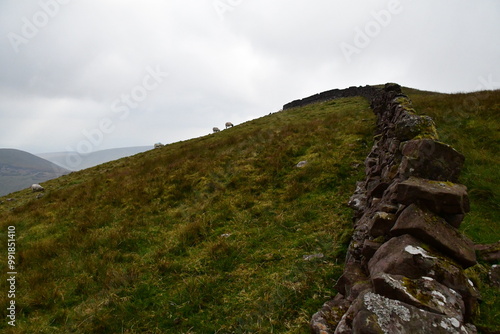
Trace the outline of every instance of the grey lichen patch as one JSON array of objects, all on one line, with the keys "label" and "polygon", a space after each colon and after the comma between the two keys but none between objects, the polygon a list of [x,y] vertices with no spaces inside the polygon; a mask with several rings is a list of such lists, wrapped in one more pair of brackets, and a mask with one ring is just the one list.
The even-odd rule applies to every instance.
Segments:
[{"label": "grey lichen patch", "polygon": [[408,245],[408,246],[405,247],[405,251],[413,255],[420,255],[425,258],[429,258],[434,259],[435,257],[428,255],[428,253],[422,248],[421,247]]},{"label": "grey lichen patch", "polygon": [[380,327],[385,334],[390,334],[390,326],[393,321],[391,320],[394,316],[398,318],[405,322],[410,321],[411,317],[410,310],[399,302],[395,300],[389,299],[374,293],[370,292],[364,295],[364,302],[368,310],[374,313],[377,317],[377,322]]}]

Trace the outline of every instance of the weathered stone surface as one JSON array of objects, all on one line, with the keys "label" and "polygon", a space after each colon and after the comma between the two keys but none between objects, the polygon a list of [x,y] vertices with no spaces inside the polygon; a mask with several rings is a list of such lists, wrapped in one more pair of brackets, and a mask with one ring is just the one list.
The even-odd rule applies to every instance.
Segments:
[{"label": "weathered stone surface", "polygon": [[388,213],[381,211],[376,212],[368,225],[368,231],[371,236],[375,237],[383,236],[389,233],[395,222],[396,218],[394,214]]},{"label": "weathered stone surface", "polygon": [[340,322],[343,316],[349,308],[351,303],[346,300],[342,294],[338,294],[333,300],[329,301],[323,305],[322,309],[313,315],[310,325],[312,334],[328,334],[333,333],[335,329]]},{"label": "weathered stone surface", "polygon": [[452,333],[461,334],[472,334],[477,332],[473,326],[467,326],[462,322],[456,318],[422,310],[403,302],[387,298],[375,293],[369,292],[359,296],[361,303],[360,308],[352,322],[352,332],[362,334],[382,333],[389,334],[414,334],[418,333],[433,334],[448,334]]},{"label": "weathered stone surface", "polygon": [[401,203],[409,205],[416,202],[420,202],[426,206],[432,211],[436,213],[455,214],[467,213],[470,209],[467,193],[467,189],[464,185],[418,178],[411,177],[407,180],[402,182],[397,185],[397,200]]},{"label": "weathered stone surface", "polygon": [[381,242],[377,242],[372,240],[365,239],[363,243],[361,254],[367,259],[369,260],[375,253],[382,244]]},{"label": "weathered stone surface", "polygon": [[337,282],[335,286],[336,290],[343,295],[349,296],[351,293],[351,288],[358,282],[369,281],[367,276],[363,269],[362,269],[360,264],[356,262],[350,262],[345,265],[344,271],[342,275]]},{"label": "weathered stone surface", "polygon": [[410,279],[401,275],[391,275],[382,273],[372,278],[374,292],[388,298],[398,300],[425,310],[449,316],[458,319],[461,323],[464,320],[465,306],[460,294],[429,277],[425,277],[416,279]]},{"label": "weathered stone surface", "polygon": [[399,170],[400,174],[406,177],[414,176],[426,178],[434,180],[457,182],[462,167],[465,160],[464,156],[450,146],[440,142],[429,139],[422,139],[418,140],[411,140],[401,144],[401,150],[403,157]]},{"label": "weathered stone surface", "polygon": [[374,277],[380,274],[385,273],[395,275],[401,275],[413,279],[417,279],[423,277],[430,277],[437,280],[442,284],[460,293],[466,306],[465,313],[465,319],[469,319],[472,314],[477,310],[477,300],[479,295],[473,284],[466,276],[463,270],[456,263],[434,251],[428,251],[424,249],[424,243],[409,235],[401,235],[403,236],[393,238],[381,246],[370,260],[368,266],[370,277]]},{"label": "weathered stone surface", "polygon": [[395,133],[397,138],[401,141],[406,141],[414,138],[418,135],[433,139],[437,139],[437,133],[434,122],[429,116],[421,116],[411,113],[406,113],[395,123]]},{"label": "weathered stone surface", "polygon": [[478,257],[484,261],[486,261],[492,263],[498,263],[500,260],[500,240],[499,242],[492,244],[478,244],[474,245],[474,247],[476,251]]},{"label": "weathered stone surface", "polygon": [[388,188],[389,184],[384,182],[381,182],[374,187],[374,188],[369,191],[368,196],[371,197],[375,197],[379,198],[383,196],[384,191]]},{"label": "weathered stone surface", "polygon": [[392,235],[398,235],[409,234],[422,240],[451,257],[459,263],[465,268],[469,267],[476,264],[476,255],[474,251],[474,244],[456,229],[448,224],[444,219],[428,211],[423,210],[413,203],[405,209],[400,215],[391,231]]}]

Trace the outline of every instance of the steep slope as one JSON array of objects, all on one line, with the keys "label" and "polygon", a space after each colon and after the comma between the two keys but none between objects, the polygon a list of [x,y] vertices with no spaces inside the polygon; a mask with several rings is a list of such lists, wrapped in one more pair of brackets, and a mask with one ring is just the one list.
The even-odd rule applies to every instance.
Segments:
[{"label": "steep slope", "polygon": [[38,156],[64,168],[69,170],[76,171],[96,166],[100,164],[130,156],[147,151],[153,148],[153,145],[149,146],[143,146],[133,147],[117,148],[97,151],[87,154],[80,154],[76,152],[57,152],[36,154]]},{"label": "steep slope", "polygon": [[34,183],[38,183],[53,179],[65,174],[69,173],[69,171],[35,155],[20,150],[12,149],[0,149],[0,197],[28,187]]},{"label": "steep slope", "polygon": [[[216,134],[174,144],[61,177],[45,183],[47,195],[38,200],[26,190],[15,194],[16,202],[0,202],[2,244],[7,244],[7,232],[15,227],[16,249],[16,298],[0,293],[0,305],[16,302],[16,329],[1,321],[0,328],[7,333],[216,333],[307,333],[310,316],[335,294],[332,288],[342,272],[346,248],[351,235],[351,211],[345,203],[364,174],[363,162],[371,146],[375,119],[366,100],[359,97],[339,99],[287,110],[242,124]],[[488,92],[461,96],[409,91],[417,110],[435,118],[443,140],[460,150],[468,158],[461,182],[468,186],[475,217],[466,219],[462,228],[475,242],[488,242],[499,237],[498,220],[499,173],[494,167],[498,162],[498,124],[492,121],[499,111],[499,94]],[[479,322],[495,326],[495,291],[485,295],[487,304]],[[456,112],[470,96],[478,96],[478,108],[462,108],[460,113]],[[9,282],[1,279],[0,290],[9,292]],[[0,272],[11,272],[4,260],[0,265]],[[464,136],[472,128],[480,138]],[[299,161],[308,161],[303,168],[295,167]],[[484,156],[471,154],[479,149]],[[483,273],[478,270],[478,279],[484,279]]]}]

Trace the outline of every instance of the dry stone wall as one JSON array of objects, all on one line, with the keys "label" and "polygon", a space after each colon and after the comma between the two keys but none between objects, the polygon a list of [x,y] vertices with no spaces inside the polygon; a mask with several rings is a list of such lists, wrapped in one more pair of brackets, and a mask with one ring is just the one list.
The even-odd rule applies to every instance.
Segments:
[{"label": "dry stone wall", "polygon": [[478,293],[472,282],[464,275],[464,270],[477,262],[473,243],[458,231],[465,214],[470,210],[466,187],[457,182],[465,158],[453,148],[439,141],[434,122],[430,117],[417,115],[409,99],[397,84],[387,84],[372,99],[372,108],[377,117],[377,131],[372,149],[365,161],[365,180],[358,182],[356,190],[349,203],[355,212],[353,235],[348,249],[344,271],[336,285],[337,295],[312,317],[311,332],[316,334],[381,333],[427,333],[477,333],[476,329],[469,321],[478,308]]}]

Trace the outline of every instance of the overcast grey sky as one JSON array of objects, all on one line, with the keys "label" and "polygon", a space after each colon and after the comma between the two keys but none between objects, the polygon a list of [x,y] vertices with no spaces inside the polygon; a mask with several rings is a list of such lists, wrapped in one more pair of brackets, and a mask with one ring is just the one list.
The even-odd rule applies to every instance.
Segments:
[{"label": "overcast grey sky", "polygon": [[152,145],[156,142],[168,143],[209,134],[213,126],[223,128],[226,120],[236,124],[277,111],[287,102],[329,89],[391,82],[426,90],[453,92],[500,88],[500,0],[388,0],[374,1],[294,0],[50,0],[27,1],[1,0],[0,8],[0,147],[21,149],[34,153],[74,150],[82,153],[117,147]]}]

